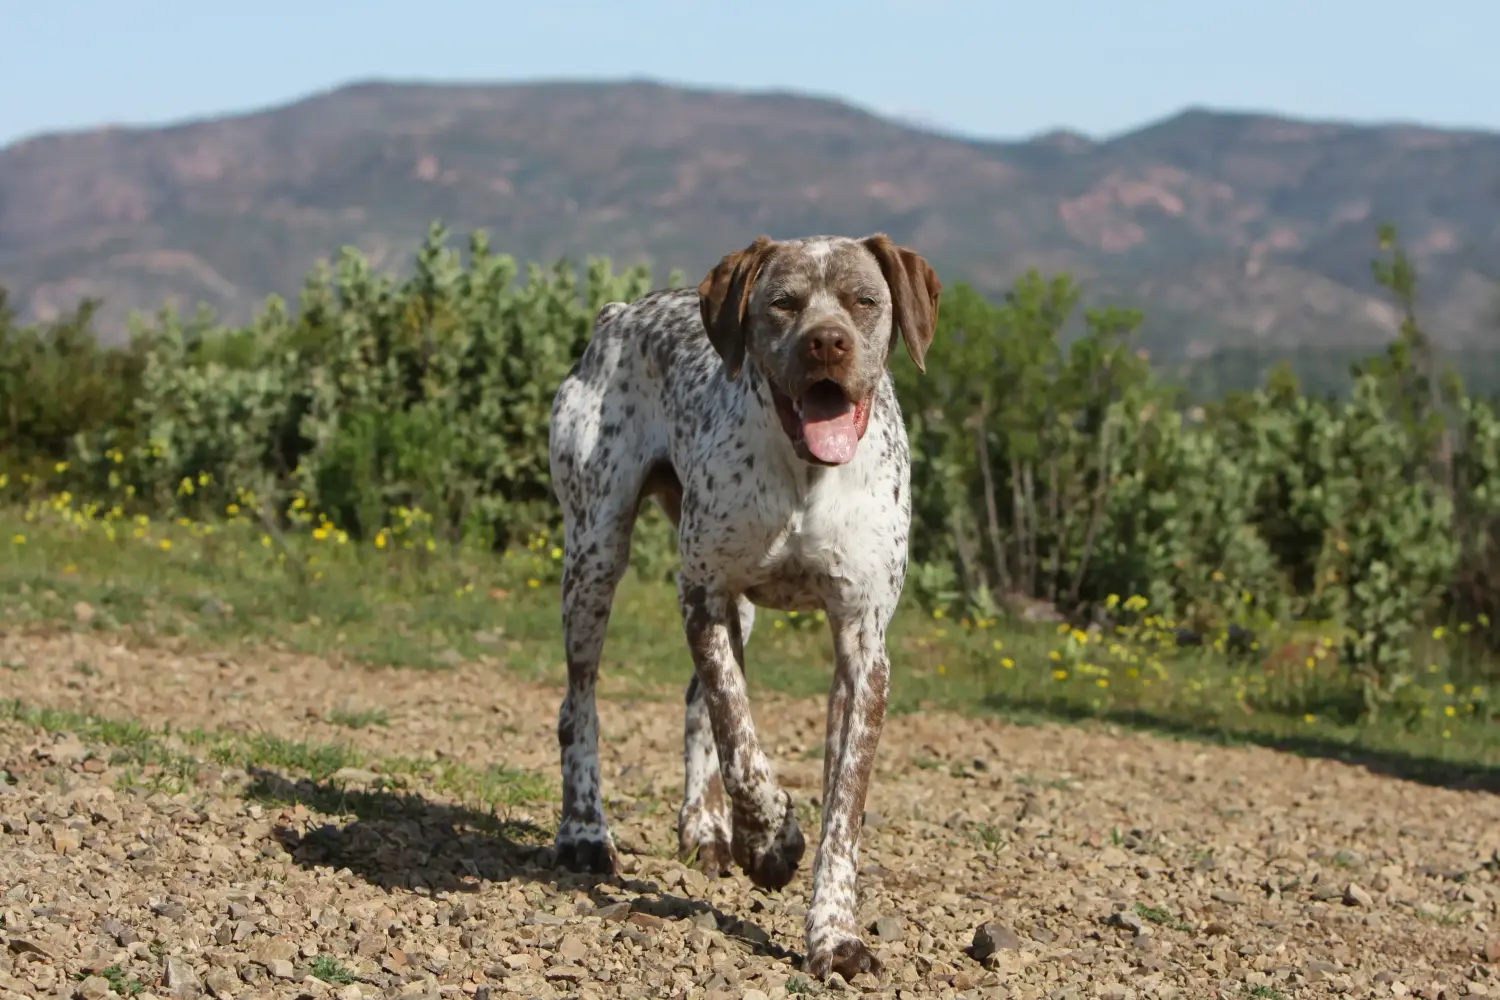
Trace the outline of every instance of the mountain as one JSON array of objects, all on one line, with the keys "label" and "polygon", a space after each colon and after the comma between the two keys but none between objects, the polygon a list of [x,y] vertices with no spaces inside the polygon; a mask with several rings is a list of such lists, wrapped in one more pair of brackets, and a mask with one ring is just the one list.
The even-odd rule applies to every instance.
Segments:
[{"label": "mountain", "polygon": [[676,266],[694,278],[755,235],[884,231],[926,253],[948,282],[962,279],[996,295],[1029,266],[1074,273],[1091,302],[1140,305],[1148,311],[1147,344],[1173,355],[1198,356],[1227,345],[1359,345],[1389,337],[1395,315],[1369,276],[1378,223],[1395,222],[1421,270],[1424,317],[1440,340],[1458,346],[1493,337],[1500,269],[1500,135],[1399,125],[1361,126],[1194,109],[1105,141],[1060,131],[1017,142],[977,141],[886,120],[844,103],[783,93],[731,93],[628,82],[474,86],[367,83],[348,86],[269,110],[159,128],[113,128],[32,138],[0,150],[0,278],[25,318],[51,318],[85,295],[104,299],[100,328],[117,340],[130,310],[153,311],[169,299],[186,313],[205,301],[228,320],[244,321],[269,292],[295,296],[314,261],[356,244],[381,268],[401,269],[435,217],[459,233],[488,228],[495,247],[531,261],[608,254],[619,265],[651,260],[660,278]]}]

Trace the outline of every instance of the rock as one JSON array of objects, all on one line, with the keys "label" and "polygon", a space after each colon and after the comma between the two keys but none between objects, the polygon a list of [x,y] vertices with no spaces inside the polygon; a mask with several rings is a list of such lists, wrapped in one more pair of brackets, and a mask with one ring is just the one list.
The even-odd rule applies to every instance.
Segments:
[{"label": "rock", "polygon": [[904,921],[898,916],[883,916],[871,923],[869,930],[882,942],[891,943],[904,939]]},{"label": "rock", "polygon": [[294,961],[297,955],[296,945],[291,941],[282,938],[270,937],[262,937],[252,943],[246,953],[250,961],[266,966],[275,961]]},{"label": "rock", "polygon": [[589,954],[589,947],[579,936],[570,934],[563,937],[556,947],[555,954],[567,964],[575,965],[583,963]]},{"label": "rock", "polygon": [[625,901],[606,904],[598,907],[594,910],[593,915],[603,920],[610,921],[623,921],[628,917],[631,911],[631,904]]},{"label": "rock", "polygon": [[212,995],[220,1000],[229,1000],[233,997],[236,990],[242,985],[238,977],[230,969],[218,968],[210,971],[205,978],[205,984]]},{"label": "rock", "polygon": [[276,979],[290,980],[295,977],[295,968],[291,960],[276,958],[265,963],[265,967],[269,975]]},{"label": "rock", "polygon": [[1210,893],[1210,898],[1219,902],[1231,905],[1243,905],[1246,901],[1245,897],[1239,893],[1228,890],[1212,890]]},{"label": "rock", "polygon": [[108,979],[95,975],[90,975],[83,979],[78,989],[78,995],[84,1000],[109,1000],[112,996],[112,989]]},{"label": "rock", "polygon": [[198,978],[191,965],[183,958],[175,956],[169,956],[165,961],[164,983],[174,994],[181,996],[191,991],[196,991],[200,988]]},{"label": "rock", "polygon": [[1344,899],[1345,904],[1353,906],[1370,907],[1374,905],[1375,901],[1371,894],[1357,883],[1350,882],[1345,890]]},{"label": "rock", "polygon": [[1015,951],[1023,948],[1023,942],[1013,930],[999,923],[990,922],[981,925],[975,930],[970,948],[970,954],[977,961],[983,962],[998,952],[1008,950]]},{"label": "rock", "polygon": [[97,613],[95,608],[86,601],[79,601],[74,604],[73,610],[74,618],[79,624],[87,625],[94,621]]}]

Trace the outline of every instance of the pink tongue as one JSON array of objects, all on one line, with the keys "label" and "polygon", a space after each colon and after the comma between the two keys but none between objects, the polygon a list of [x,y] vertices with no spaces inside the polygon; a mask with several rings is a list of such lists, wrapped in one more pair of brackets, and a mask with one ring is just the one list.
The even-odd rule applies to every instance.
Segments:
[{"label": "pink tongue", "polygon": [[810,393],[803,403],[802,418],[802,430],[804,441],[812,455],[819,460],[831,464],[845,464],[854,457],[858,444],[855,408],[844,399],[830,400],[821,398],[820,394]]}]

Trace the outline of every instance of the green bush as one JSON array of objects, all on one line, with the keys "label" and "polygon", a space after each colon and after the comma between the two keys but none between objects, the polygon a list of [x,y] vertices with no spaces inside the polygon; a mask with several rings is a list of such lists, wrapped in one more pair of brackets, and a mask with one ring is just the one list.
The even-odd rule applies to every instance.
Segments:
[{"label": "green bush", "polygon": [[[946,292],[925,376],[901,356],[892,361],[913,445],[914,517],[909,595],[936,611],[981,618],[1048,604],[1077,619],[1108,614],[1132,596],[1164,626],[1208,630],[1285,619],[1336,621],[1367,712],[1392,702],[1417,668],[1421,633],[1463,617],[1493,644],[1500,590],[1500,419],[1439,368],[1413,310],[1415,278],[1393,232],[1383,231],[1375,275],[1404,310],[1402,330],[1385,354],[1357,365],[1339,397],[1304,393],[1288,369],[1275,369],[1262,387],[1197,408],[1158,375],[1132,341],[1143,317],[1132,309],[1087,310],[1080,338],[1063,342],[1081,294],[1069,277],[1028,274],[997,304],[959,283]],[[91,306],[48,326],[19,328],[0,298],[0,460],[12,486],[65,465],[64,484],[79,496],[127,495],[144,510],[216,515],[232,504],[273,526],[291,517],[323,519],[354,538],[374,538],[417,511],[436,538],[484,548],[551,548],[560,520],[548,478],[547,439],[552,394],[587,342],[595,313],[606,301],[635,299],[652,285],[643,268],[616,275],[606,260],[522,269],[476,234],[462,255],[435,225],[404,280],[377,274],[355,250],[310,275],[295,313],[274,297],[247,328],[222,330],[206,315],[186,322],[169,311],[135,325],[129,346],[105,351],[90,334]],[[676,554],[669,524],[653,510],[637,530],[636,569],[651,578],[669,578]]]}]

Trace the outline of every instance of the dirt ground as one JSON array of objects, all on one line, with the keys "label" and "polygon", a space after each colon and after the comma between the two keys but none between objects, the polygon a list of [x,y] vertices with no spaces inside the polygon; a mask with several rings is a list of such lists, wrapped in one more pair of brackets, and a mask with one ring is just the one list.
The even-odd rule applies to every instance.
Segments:
[{"label": "dirt ground", "polygon": [[[475,816],[434,778],[396,814],[327,812],[246,789],[299,787],[210,759],[188,788],[153,788],[98,736],[1,721],[0,728],[0,897],[0,998],[204,995],[219,997],[741,997],[752,1000],[843,990],[910,997],[1113,998],[1500,996],[1500,935],[1494,850],[1500,843],[1500,802],[1489,792],[1428,787],[1346,764],[1255,749],[1221,748],[1086,727],[1024,727],[943,715],[893,717],[882,742],[861,857],[861,918],[886,965],[882,980],[818,987],[797,972],[813,843],[798,878],[782,893],[760,893],[742,875],[711,881],[671,860],[680,783],[681,699],[671,693],[657,699],[611,697],[601,702],[606,796],[627,869],[622,879],[595,884],[548,870],[545,845],[556,822],[555,800],[506,807],[504,830],[474,831]],[[465,664],[447,672],[369,671],[270,651],[218,656],[119,646],[95,634],[24,635],[0,633],[0,697],[182,730],[266,731],[291,740],[353,743],[367,762],[338,776],[351,788],[377,779],[371,762],[404,758],[479,774],[496,765],[538,770],[555,790],[557,688],[518,684],[493,663]],[[815,827],[823,706],[756,694],[757,722],[783,781]],[[379,710],[387,722],[352,729],[329,720]]]}]

